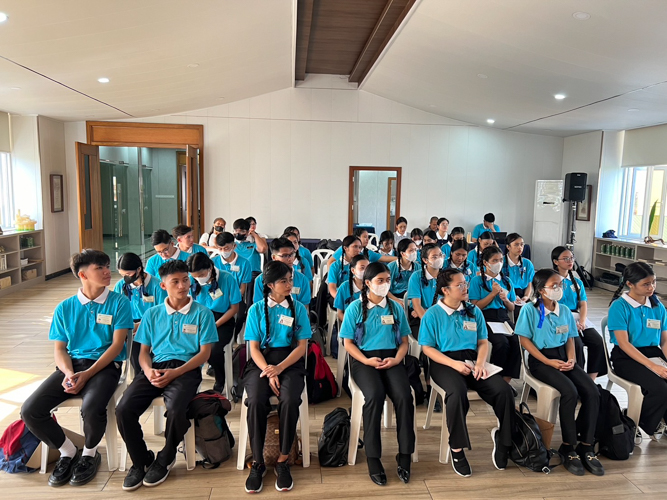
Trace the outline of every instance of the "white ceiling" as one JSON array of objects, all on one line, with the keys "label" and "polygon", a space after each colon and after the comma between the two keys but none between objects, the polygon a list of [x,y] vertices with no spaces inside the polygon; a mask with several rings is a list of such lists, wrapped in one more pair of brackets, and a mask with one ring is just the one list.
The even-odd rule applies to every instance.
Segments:
[{"label": "white ceiling", "polygon": [[[362,86],[364,90],[434,113],[485,126],[488,118],[496,119],[494,127],[536,133],[566,136],[592,130],[633,128],[667,122],[667,83],[642,91],[633,91],[667,80],[667,0],[422,0],[381,60]],[[587,21],[576,21],[571,14],[583,11],[592,15]],[[553,97],[557,92],[567,95],[566,99],[557,102]],[[614,99],[608,98],[633,92]]]},{"label": "white ceiling", "polygon": [[[5,0],[0,3],[0,10],[10,17],[0,25],[0,57],[0,87],[0,110],[21,114],[40,114],[64,120],[107,119],[154,116],[203,108],[278,90],[292,85],[292,0],[29,0]],[[99,77],[109,77],[110,83],[98,84]],[[189,68],[188,64],[199,64],[197,68]],[[18,66],[7,59],[30,69]]]}]

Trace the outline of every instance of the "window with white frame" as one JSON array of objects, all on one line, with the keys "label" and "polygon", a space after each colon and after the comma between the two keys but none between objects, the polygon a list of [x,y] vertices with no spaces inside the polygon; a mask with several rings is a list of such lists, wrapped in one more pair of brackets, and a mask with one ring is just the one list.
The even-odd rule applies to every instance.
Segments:
[{"label": "window with white frame", "polygon": [[640,239],[648,235],[657,238],[667,239],[667,219],[665,215],[665,208],[667,204],[667,165],[645,167],[636,167],[624,169],[619,228],[619,236]]},{"label": "window with white frame", "polygon": [[0,152],[0,226],[4,229],[13,228],[15,224],[15,212],[13,186],[13,178],[12,173],[11,158],[9,153]]}]

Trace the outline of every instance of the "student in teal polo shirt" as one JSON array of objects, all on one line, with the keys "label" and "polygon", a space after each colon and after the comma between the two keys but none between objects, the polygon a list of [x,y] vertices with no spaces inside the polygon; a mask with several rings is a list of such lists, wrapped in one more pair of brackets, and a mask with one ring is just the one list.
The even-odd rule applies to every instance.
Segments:
[{"label": "student in teal polo shirt", "polygon": [[[655,294],[656,286],[656,277],[652,268],[644,262],[636,262],[628,265],[625,269],[619,286],[611,301],[608,316],[608,325],[611,341],[615,345],[610,356],[615,372],[621,377],[641,386],[644,396],[638,425],[653,438],[661,423],[667,421],[667,368],[658,360],[666,360],[667,346],[667,314],[663,305]],[[626,286],[629,290],[622,293]]]},{"label": "student in teal polo shirt", "polygon": [[[69,266],[82,285],[77,294],[60,303],[54,311],[48,339],[55,342],[55,357],[56,371],[46,379],[24,403],[21,410],[21,417],[30,431],[43,442],[60,451],[60,457],[48,481],[51,486],[71,485],[80,487],[94,479],[101,462],[101,457],[97,449],[107,426],[107,406],[118,386],[122,362],[126,359],[125,342],[133,327],[131,305],[126,296],[108,290],[111,278],[110,258],[101,251],[87,249],[71,258]],[[73,397],[82,397],[81,412],[85,445],[82,451],[78,450],[50,413],[55,407]]]},{"label": "student in teal polo shirt", "polygon": [[436,279],[444,263],[444,258],[440,249],[436,244],[428,244],[421,249],[422,261],[421,272],[417,272],[413,273],[409,280],[407,292],[407,297],[411,302],[411,306],[413,310],[412,317],[418,321],[411,322],[413,336],[417,339],[419,327],[419,321],[433,304],[436,290]]},{"label": "student in teal polo shirt", "polygon": [[[338,288],[343,282],[349,279],[349,264],[351,259],[362,252],[362,244],[360,239],[356,236],[352,235],[347,235],[342,242],[340,256],[335,260],[329,260],[329,267],[327,277],[328,289],[330,297],[330,305],[333,306]],[[367,259],[372,262],[372,257],[368,256]]]},{"label": "student in teal polo shirt", "polygon": [[[116,411],[118,427],[133,464],[123,483],[123,490],[131,491],[143,486],[155,486],[165,481],[176,460],[177,449],[191,423],[185,414],[189,403],[196,394],[201,383],[201,367],[209,358],[212,346],[218,339],[213,315],[208,308],[194,301],[187,293],[191,290],[187,263],[173,259],[160,267],[161,286],[169,295],[162,304],[147,311],[137,332],[135,342],[141,344],[140,363],[143,371],[137,375],[125,391]],[[166,411],[165,445],[157,455],[149,451],[143,438],[140,417],[151,406],[153,399],[163,395]]]},{"label": "student in teal polo shirt", "polygon": [[295,270],[301,272],[311,284],[312,289],[313,271],[312,255],[310,256],[310,260],[307,260],[302,252],[303,249],[310,254],[308,250],[300,246],[298,234],[294,233],[286,232],[281,237],[289,240],[295,246],[296,254],[294,265]]},{"label": "student in teal polo shirt", "polygon": [[452,229],[449,236],[450,236],[449,241],[441,246],[441,249],[446,260],[449,258],[451,251],[452,246],[454,241],[461,240],[465,240],[465,229],[459,226]]},{"label": "student in teal polo shirt", "polygon": [[487,231],[492,232],[499,232],[500,230],[499,226],[495,224],[495,215],[492,213],[488,213],[484,215],[483,223],[476,225],[472,233],[472,242],[477,242],[477,240],[482,233]]},{"label": "student in teal polo shirt", "polygon": [[207,250],[202,246],[194,242],[193,233],[192,228],[186,225],[181,224],[176,226],[172,229],[172,235],[177,241],[177,245],[181,251],[191,254],[196,253],[204,253],[208,255]]},{"label": "student in teal polo shirt", "polygon": [[376,262],[368,265],[364,273],[361,297],[350,304],[346,311],[340,334],[350,358],[350,374],[363,393],[365,400],[362,413],[364,432],[364,442],[370,478],[376,485],[386,485],[387,479],[381,460],[382,451],[380,426],[385,399],[388,395],[395,407],[399,453],[396,457],[398,477],[406,484],[410,478],[411,456],[415,447],[414,420],[414,405],[406,369],[403,361],[408,349],[408,337],[410,330],[403,308],[387,297],[391,283],[389,271],[383,263]]},{"label": "student in teal polo shirt", "polygon": [[217,330],[218,340],[211,348],[211,354],[208,361],[214,372],[215,381],[213,389],[219,392],[223,390],[225,383],[225,369],[224,347],[232,341],[235,329],[235,316],[238,312],[242,296],[232,275],[215,267],[208,255],[198,253],[190,256],[187,261],[188,269],[191,275],[191,286],[190,295],[199,303],[210,309],[213,313]]},{"label": "student in teal polo shirt", "polygon": [[[270,247],[271,255],[273,261],[279,261],[284,263],[294,270],[293,265],[296,255],[296,251],[291,241],[285,238],[275,238],[271,243]],[[308,310],[311,299],[311,291],[310,284],[306,277],[300,272],[295,270],[293,276],[292,297],[303,305]],[[256,278],[254,288],[253,303],[259,302],[263,297],[264,284],[263,279],[263,273]]]},{"label": "student in teal polo shirt", "polygon": [[151,234],[151,243],[153,246],[156,254],[150,257],[146,263],[146,271],[160,281],[158,270],[164,263],[173,260],[186,261],[190,254],[181,250],[173,241],[171,236],[165,229],[160,229]]},{"label": "student in teal polo shirt", "polygon": [[[575,475],[585,475],[585,469],[597,476],[604,476],[604,468],[597,459],[593,448],[600,401],[598,388],[581,367],[576,364],[574,343],[573,339],[578,335],[577,326],[570,310],[558,304],[563,292],[562,278],[552,269],[541,269],[535,275],[532,283],[534,303],[523,307],[514,331],[520,338],[521,346],[529,352],[528,364],[531,374],[536,378],[558,390],[560,394],[559,415],[563,442],[558,451],[567,470]],[[582,402],[575,424],[575,412],[579,398]],[[579,435],[581,440],[577,446]]]},{"label": "student in teal polo shirt", "polygon": [[[113,290],[117,293],[124,294],[130,300],[134,325],[133,333],[135,334],[145,311],[162,303],[166,298],[166,293],[160,286],[159,281],[145,271],[140,257],[133,253],[124,253],[117,262],[117,269],[122,278],[116,284]],[[139,364],[140,345],[134,343],[129,357],[135,374],[142,370]]]},{"label": "student in teal polo shirt", "polygon": [[418,249],[414,242],[409,238],[405,238],[398,241],[397,252],[398,259],[389,263],[388,267],[391,277],[391,285],[390,298],[398,299],[399,303],[407,291],[410,278],[415,273],[420,272],[421,268],[421,264],[418,260]]},{"label": "student in teal polo shirt", "polygon": [[512,438],[514,399],[511,389],[497,373],[489,378],[485,366],[489,347],[486,324],[482,312],[468,301],[468,283],[460,270],[450,268],[441,272],[437,279],[437,297],[442,297],[437,304],[429,309],[422,319],[419,336],[419,341],[424,353],[430,360],[430,373],[432,380],[446,392],[446,413],[453,468],[457,474],[467,477],[473,473],[465,456],[464,448],[472,449],[466,423],[466,416],[469,409],[468,389],[475,390],[485,402],[492,406],[501,426],[492,429],[491,435],[494,445],[492,460],[498,470],[506,469]]},{"label": "student in teal polo shirt", "polygon": [[[369,242],[369,234],[366,228],[355,227],[352,235],[358,238],[361,243],[361,251],[371,263],[378,261],[388,263],[396,259],[396,257],[384,255],[372,250],[367,249]],[[342,246],[337,249],[329,260],[329,266],[336,260],[341,260],[343,252],[343,248]]]},{"label": "student in teal polo shirt", "polygon": [[228,272],[233,276],[239,288],[242,297],[245,295],[247,286],[252,280],[252,270],[249,262],[235,251],[236,247],[233,234],[226,232],[222,232],[216,236],[215,240],[218,254],[212,258],[213,262],[218,269]]},{"label": "student in teal polo shirt", "polygon": [[250,307],[244,336],[248,343],[251,358],[246,365],[243,381],[247,395],[247,412],[248,428],[253,460],[245,486],[246,493],[259,493],[262,489],[266,467],[264,463],[264,447],[266,432],[269,399],[273,394],[279,398],[278,410],[280,433],[280,453],[274,470],[277,477],[275,486],[278,491],[288,491],[292,489],[293,483],[287,459],[295,438],[305,374],[304,358],[311,333],[308,313],[302,304],[292,299],[293,271],[287,264],[274,259],[265,266],[263,277],[264,281],[263,299]]},{"label": "student in teal polo shirt", "polygon": [[495,238],[491,232],[486,231],[481,234],[478,239],[477,244],[472,250],[469,250],[468,257],[468,262],[474,276],[480,274],[481,262],[481,253],[487,248],[491,246],[498,246]]},{"label": "student in teal polo shirt", "polygon": [[467,282],[470,283],[471,279],[476,274],[467,259],[468,253],[468,243],[463,239],[453,241],[449,256],[445,263],[444,268],[449,269],[456,269],[462,272]]},{"label": "student in teal polo shirt", "polygon": [[[481,254],[480,276],[474,276],[471,281],[469,293],[470,301],[482,310],[486,322],[507,322],[510,326],[514,324],[511,314],[513,314],[516,296],[510,279],[502,273],[503,257],[501,250],[495,246],[489,246]],[[488,331],[488,339],[492,346],[491,363],[503,368],[502,375],[508,384],[512,378],[519,378],[521,365],[519,341],[516,336],[492,332],[489,326]]]},{"label": "student in teal polo shirt", "polygon": [[350,265],[349,279],[341,284],[339,288],[334,302],[334,306],[337,312],[337,316],[341,324],[344,319],[344,313],[350,303],[359,298],[363,284],[363,276],[366,268],[370,263],[362,253],[352,258]]},{"label": "student in teal polo shirt", "polygon": [[529,259],[522,257],[525,245],[522,237],[517,233],[509,233],[506,238],[505,257],[503,267],[503,273],[508,276],[515,290],[516,297],[514,314],[513,316],[516,321],[520,312],[521,307],[529,301],[532,294],[532,282],[535,272],[534,266]]},{"label": "student in teal polo shirt", "polygon": [[268,247],[265,239],[252,230],[249,222],[245,219],[238,219],[233,222],[234,235],[237,242],[236,251],[244,258],[250,262],[253,275],[255,276],[262,272],[261,267],[261,260],[260,255],[266,252]]}]

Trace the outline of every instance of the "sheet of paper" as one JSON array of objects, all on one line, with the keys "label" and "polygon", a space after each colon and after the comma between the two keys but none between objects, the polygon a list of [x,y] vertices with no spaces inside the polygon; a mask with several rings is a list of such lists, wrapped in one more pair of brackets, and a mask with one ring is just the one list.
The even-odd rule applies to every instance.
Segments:
[{"label": "sheet of paper", "polygon": [[[595,328],[594,324],[587,318],[586,317],[585,327],[588,328]],[[578,322],[580,318],[580,314],[576,312],[572,312],[572,314],[576,322]]]},{"label": "sheet of paper", "polygon": [[506,335],[513,335],[513,330],[507,322],[488,322],[487,324],[491,329],[493,333],[501,334]]},{"label": "sheet of paper", "polygon": [[658,365],[665,367],[667,367],[667,362],[661,358],[659,357],[652,357],[647,359],[651,360],[650,361]]},{"label": "sheet of paper", "polygon": [[[481,378],[484,380],[502,371],[502,368],[496,365],[486,362],[484,366],[487,372],[487,376]],[[475,364],[472,360],[466,360],[465,363],[472,368],[474,368]]]}]

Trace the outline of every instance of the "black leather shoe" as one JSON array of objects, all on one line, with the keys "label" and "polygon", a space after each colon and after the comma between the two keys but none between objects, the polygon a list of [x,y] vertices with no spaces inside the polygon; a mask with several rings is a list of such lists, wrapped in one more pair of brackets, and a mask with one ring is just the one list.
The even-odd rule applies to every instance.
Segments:
[{"label": "black leather shoe", "polygon": [[584,468],[594,475],[599,476],[603,476],[605,473],[604,469],[602,465],[593,451],[592,447],[587,447],[580,444],[576,449],[576,451],[579,455]]},{"label": "black leather shoe", "polygon": [[409,482],[411,473],[409,467],[407,468],[402,467],[399,460],[399,454],[396,455],[397,467],[397,474],[399,478],[402,482],[406,484]]},{"label": "black leather shoe", "polygon": [[86,456],[82,456],[74,468],[72,476],[69,482],[70,485],[75,486],[81,486],[90,482],[95,476],[101,463],[101,456],[99,452],[96,452],[94,457]]},{"label": "black leather shoe", "polygon": [[74,468],[78,462],[80,455],[78,450],[74,457],[62,457],[57,461],[54,469],[48,480],[48,485],[55,487],[61,486],[68,483],[73,473]]},{"label": "black leather shoe", "polygon": [[367,458],[367,460],[369,471],[369,475],[372,481],[379,486],[383,486],[387,484],[387,480],[385,472],[380,459]]},{"label": "black leather shoe", "polygon": [[372,474],[368,473],[372,481],[377,485],[381,486],[385,486],[387,483],[387,478],[385,472],[379,472],[381,473]]},{"label": "black leather shoe", "polygon": [[576,451],[571,447],[567,448],[562,444],[558,451],[563,461],[563,464],[566,470],[573,474],[577,476],[583,476],[585,473],[584,465],[583,467],[580,457]]}]

